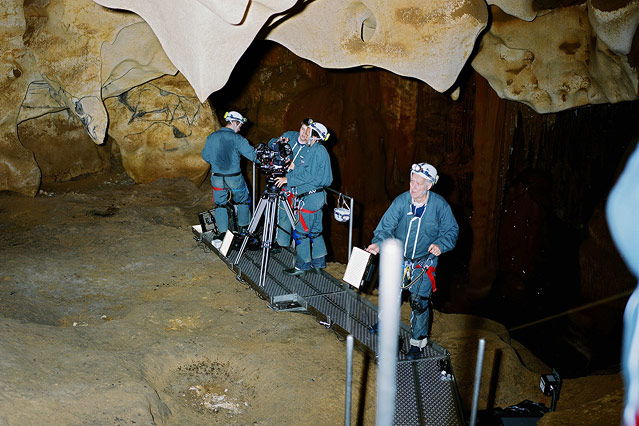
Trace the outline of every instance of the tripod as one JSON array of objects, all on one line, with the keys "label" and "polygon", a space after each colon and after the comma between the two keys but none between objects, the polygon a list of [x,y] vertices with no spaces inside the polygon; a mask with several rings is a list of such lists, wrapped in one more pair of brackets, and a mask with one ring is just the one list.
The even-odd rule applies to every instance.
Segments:
[{"label": "tripod", "polygon": [[263,214],[264,216],[264,230],[262,236],[262,253],[259,283],[260,287],[264,287],[272,239],[274,234],[275,224],[277,219],[276,215],[278,203],[281,199],[285,211],[293,230],[295,227],[295,222],[292,210],[284,193],[277,188],[272,178],[268,178],[266,189],[261,197],[256,209],[255,214],[251,221],[236,258],[233,264],[237,266],[245,249],[250,235],[254,233]]}]

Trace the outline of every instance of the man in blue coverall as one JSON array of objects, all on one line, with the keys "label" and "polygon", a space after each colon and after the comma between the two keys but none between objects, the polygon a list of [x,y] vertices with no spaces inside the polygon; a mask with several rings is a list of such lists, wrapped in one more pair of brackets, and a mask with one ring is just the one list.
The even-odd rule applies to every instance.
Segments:
[{"label": "man in blue coverall", "polygon": [[215,204],[215,220],[220,234],[224,234],[228,229],[228,212],[226,206],[227,202],[232,198],[237,205],[237,223],[240,233],[244,233],[250,221],[249,196],[248,188],[240,170],[240,155],[254,162],[256,161],[256,151],[245,138],[238,133],[246,120],[241,114],[235,111],[230,111],[225,114],[224,118],[227,123],[226,126],[212,133],[207,137],[205,145],[202,151],[202,158],[210,164],[212,172],[211,179],[213,194],[213,200]]},{"label": "man in blue coverall", "polygon": [[[274,149],[277,141],[282,138],[286,138],[292,150],[291,158],[293,166],[300,164],[302,157],[299,155],[302,149],[308,148],[308,143],[311,131],[310,124],[314,121],[310,118],[307,118],[302,121],[301,126],[299,131],[286,131],[278,138],[271,139],[268,144],[269,148]],[[291,224],[285,211],[281,200],[278,210],[278,222],[276,237],[277,244],[271,249],[271,253],[277,253],[281,251],[281,247],[288,247],[291,243]],[[290,191],[290,188],[286,185],[282,185],[281,190]]]},{"label": "man in blue coverall", "polygon": [[380,250],[380,243],[389,238],[397,238],[403,243],[404,269],[402,289],[409,289],[411,296],[411,319],[410,348],[407,354],[408,359],[419,358],[428,341],[431,310],[430,299],[432,292],[436,290],[435,279],[435,271],[439,256],[455,247],[459,230],[458,225],[447,202],[439,195],[430,191],[438,179],[436,168],[428,163],[412,164],[410,175],[410,190],[399,195],[385,213],[374,232],[374,238],[366,250],[371,253],[378,254]]},{"label": "man in blue coverall", "polygon": [[310,272],[318,273],[326,266],[325,257],[327,253],[325,242],[322,235],[322,208],[326,203],[326,193],[323,187],[331,185],[333,178],[329,155],[326,149],[321,142],[327,140],[329,136],[327,128],[321,123],[311,121],[308,125],[309,131],[308,142],[298,153],[298,158],[290,166],[286,177],[279,177],[274,180],[279,189],[286,184],[297,197],[299,219],[295,225],[296,241],[296,260],[295,267],[283,271],[289,275],[301,275]]}]

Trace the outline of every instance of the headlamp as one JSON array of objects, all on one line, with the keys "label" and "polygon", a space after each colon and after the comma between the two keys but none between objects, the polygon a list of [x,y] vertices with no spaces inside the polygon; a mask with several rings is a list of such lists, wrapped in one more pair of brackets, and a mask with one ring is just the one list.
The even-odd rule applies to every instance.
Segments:
[{"label": "headlamp", "polygon": [[[428,179],[432,181],[434,185],[437,182],[439,177],[434,169],[435,168],[427,163],[416,163],[411,166],[411,172],[422,174]],[[432,173],[428,171],[429,165],[433,169]],[[433,177],[433,173],[435,174]]]},{"label": "headlamp", "polygon": [[322,140],[323,141],[327,141],[330,135],[327,128],[322,124],[314,121],[309,124],[309,127],[319,135],[318,139]]},{"label": "headlamp", "polygon": [[224,115],[224,119],[227,121],[238,121],[242,123],[243,124],[247,122],[247,119],[237,112],[235,111],[229,111],[231,112],[226,112]]}]

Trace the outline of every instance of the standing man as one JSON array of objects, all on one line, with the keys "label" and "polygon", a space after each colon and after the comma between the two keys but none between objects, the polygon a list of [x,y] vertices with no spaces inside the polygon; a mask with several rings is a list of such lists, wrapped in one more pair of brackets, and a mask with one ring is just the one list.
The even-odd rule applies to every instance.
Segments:
[{"label": "standing man", "polygon": [[[300,152],[309,148],[308,143],[311,131],[310,124],[314,122],[311,118],[307,118],[302,121],[301,126],[299,131],[286,131],[279,138],[287,138],[292,150],[291,158],[293,166],[298,165],[303,157],[300,156]],[[271,253],[277,253],[281,251],[281,247],[288,247],[291,243],[291,224],[285,211],[281,200],[278,210],[276,241],[277,243],[271,251]],[[278,139],[274,138],[268,142],[269,148],[273,149]],[[286,184],[280,188],[285,191],[290,191],[290,189]]]},{"label": "standing man", "polygon": [[420,357],[428,341],[430,321],[430,295],[436,290],[435,279],[435,271],[439,255],[454,248],[458,235],[458,225],[447,202],[439,195],[430,191],[438,179],[436,168],[428,163],[412,164],[410,175],[410,190],[397,196],[385,213],[374,232],[372,243],[366,250],[371,253],[378,254],[380,250],[380,243],[389,238],[397,238],[403,243],[404,269],[402,289],[410,290],[411,316],[410,348],[407,354],[408,360]]},{"label": "standing man", "polygon": [[322,235],[322,208],[326,203],[326,194],[324,187],[330,185],[333,179],[329,155],[322,142],[327,140],[330,136],[327,129],[323,124],[309,120],[308,129],[301,128],[300,133],[309,132],[307,146],[298,151],[298,157],[291,165],[286,177],[275,178],[276,185],[280,188],[287,184],[296,196],[299,218],[295,226],[294,237],[296,241],[296,260],[295,267],[283,271],[289,275],[302,275],[309,271],[319,273],[326,265],[325,257],[327,253],[325,242]]},{"label": "standing man", "polygon": [[211,178],[213,194],[213,200],[215,204],[215,220],[220,234],[224,234],[228,229],[228,213],[226,205],[231,198],[237,205],[237,222],[240,233],[244,233],[250,221],[249,196],[248,188],[240,170],[240,155],[254,162],[256,161],[256,151],[245,138],[238,134],[242,126],[247,120],[239,113],[235,111],[226,112],[223,119],[227,122],[226,126],[212,133],[207,137],[205,145],[202,151],[202,158],[211,164]]}]

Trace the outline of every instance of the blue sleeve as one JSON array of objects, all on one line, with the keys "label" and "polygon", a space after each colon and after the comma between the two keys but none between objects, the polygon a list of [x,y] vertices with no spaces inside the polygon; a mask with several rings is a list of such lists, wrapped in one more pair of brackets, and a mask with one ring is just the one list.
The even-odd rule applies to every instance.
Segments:
[{"label": "blue sleeve", "polygon": [[389,238],[393,238],[402,216],[405,213],[401,207],[400,197],[397,197],[391,204],[382,217],[378,225],[374,231],[374,236],[372,240],[372,243],[380,245],[385,240]]},{"label": "blue sleeve", "polygon": [[455,246],[457,241],[459,230],[458,225],[450,207],[447,202],[443,202],[439,209],[438,216],[439,222],[440,224],[437,239],[432,243],[437,245],[441,249],[442,253],[452,250]]},{"label": "blue sleeve", "polygon": [[247,139],[246,139],[240,135],[236,135],[238,140],[237,141],[237,148],[239,153],[243,156],[251,161],[256,162],[256,152],[254,148],[250,144]]},{"label": "blue sleeve", "polygon": [[207,135],[206,141],[201,153],[202,157],[206,162],[210,163],[210,154],[212,139],[212,135],[211,133],[208,137]]}]

